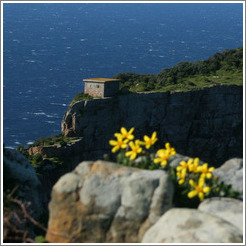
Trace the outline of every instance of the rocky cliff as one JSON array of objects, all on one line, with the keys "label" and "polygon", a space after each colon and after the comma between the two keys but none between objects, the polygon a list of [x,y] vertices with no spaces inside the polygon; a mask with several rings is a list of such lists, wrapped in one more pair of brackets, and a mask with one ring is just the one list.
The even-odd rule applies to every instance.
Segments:
[{"label": "rocky cliff", "polygon": [[62,123],[62,131],[65,136],[74,136],[83,137],[83,145],[81,149],[83,153],[83,158],[93,160],[101,158],[104,153],[110,153],[110,148],[108,141],[113,138],[114,133],[119,131],[121,126],[128,128],[135,127],[135,133],[136,137],[141,137],[145,134],[150,135],[153,131],[157,131],[159,141],[158,142],[159,146],[163,146],[164,142],[168,141],[174,146],[179,153],[191,156],[198,156],[203,160],[217,167],[230,158],[243,156],[243,86],[215,86],[197,91],[168,93],[138,93],[122,95],[112,98],[100,99],[96,99],[88,101],[80,101],[74,104],[65,114]]}]

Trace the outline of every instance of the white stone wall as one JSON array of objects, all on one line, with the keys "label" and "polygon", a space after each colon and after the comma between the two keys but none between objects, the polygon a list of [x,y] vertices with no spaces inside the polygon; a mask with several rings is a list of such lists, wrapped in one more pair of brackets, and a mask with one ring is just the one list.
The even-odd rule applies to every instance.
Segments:
[{"label": "white stone wall", "polygon": [[85,82],[85,91],[84,89],[85,94],[86,94],[90,95],[94,97],[98,97],[103,98],[104,96],[104,85],[103,83],[89,82]]}]

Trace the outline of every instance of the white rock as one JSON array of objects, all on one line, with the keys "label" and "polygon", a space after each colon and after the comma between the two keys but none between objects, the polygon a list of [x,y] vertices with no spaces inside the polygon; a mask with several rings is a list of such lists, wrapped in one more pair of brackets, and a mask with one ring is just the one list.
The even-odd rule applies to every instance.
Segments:
[{"label": "white rock", "polygon": [[227,222],[219,218],[206,213],[204,213],[195,209],[178,208],[174,208],[166,212],[145,234],[142,240],[142,243],[242,243],[243,237],[241,233],[238,228]]},{"label": "white rock", "polygon": [[243,190],[243,160],[238,158],[234,158],[227,161],[220,167],[214,170],[213,173],[214,175],[218,175],[220,179],[221,180],[225,182],[227,184],[231,184],[234,190],[242,192]]},{"label": "white rock", "polygon": [[199,205],[198,210],[205,212],[218,217],[225,220],[230,223],[234,225],[240,229],[241,233],[243,233],[243,202],[239,200],[230,198],[223,198],[215,197],[213,198],[207,199],[205,200]]}]

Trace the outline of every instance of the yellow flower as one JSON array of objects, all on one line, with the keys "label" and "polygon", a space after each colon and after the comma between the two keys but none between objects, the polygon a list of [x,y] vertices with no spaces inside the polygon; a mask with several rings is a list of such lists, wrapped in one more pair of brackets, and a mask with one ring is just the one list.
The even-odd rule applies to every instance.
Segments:
[{"label": "yellow flower", "polygon": [[202,173],[201,176],[202,178],[206,178],[208,179],[212,178],[212,174],[211,172],[216,168],[212,167],[208,168],[208,164],[206,163],[201,166],[197,167],[197,171]]},{"label": "yellow flower", "polygon": [[191,179],[189,182],[189,184],[195,189],[193,190],[188,193],[188,197],[191,198],[196,197],[194,196],[198,195],[201,202],[202,201],[204,200],[204,193],[208,193],[210,191],[210,187],[204,187],[205,180],[204,178],[200,178],[198,182],[198,184],[193,180]]},{"label": "yellow flower", "polygon": [[154,163],[160,163],[161,166],[165,166],[167,165],[167,161],[169,157],[168,153],[163,149],[161,149],[157,151],[157,153],[158,157],[154,159]]},{"label": "yellow flower", "polygon": [[171,156],[176,154],[176,152],[174,148],[171,148],[169,143],[166,143],[165,145],[166,149],[161,149],[157,151],[157,155],[158,157],[154,159],[154,163],[160,163],[161,166],[166,166],[168,160]]},{"label": "yellow flower", "polygon": [[121,133],[117,133],[113,134],[117,137],[120,137],[121,135],[122,139],[134,140],[132,139],[134,139],[134,135],[132,135],[133,130],[134,132],[134,127],[132,127],[129,131],[129,132],[125,129],[127,128],[122,127],[121,129]]},{"label": "yellow flower", "polygon": [[114,146],[112,150],[113,154],[114,153],[120,149],[120,148],[124,149],[128,147],[127,146],[128,139],[123,140],[123,139],[120,135],[119,137],[118,135],[117,140],[110,140],[109,143],[110,145]]},{"label": "yellow flower", "polygon": [[168,153],[168,154],[170,157],[176,154],[176,153],[175,149],[170,147],[170,143],[166,143],[165,146],[166,150]]},{"label": "yellow flower", "polygon": [[142,152],[142,148],[140,146],[140,142],[141,141],[137,140],[136,139],[135,144],[132,140],[129,144],[129,145],[131,149],[131,150],[126,152],[125,155],[126,156],[130,156],[130,160],[134,160],[137,156],[138,154]]},{"label": "yellow flower", "polygon": [[185,183],[184,182],[184,180],[186,175],[187,169],[190,172],[196,172],[197,170],[197,166],[199,162],[199,158],[195,158],[195,159],[190,158],[187,162],[183,161],[180,162],[180,166],[177,166],[176,168],[177,172],[176,175],[179,179],[179,184]]},{"label": "yellow flower", "polygon": [[187,162],[183,161],[180,162],[180,166],[177,166],[176,169],[178,172],[182,171],[186,173],[186,172],[189,168],[193,161],[193,160],[191,157]]},{"label": "yellow flower", "polygon": [[142,142],[146,147],[146,149],[149,149],[152,145],[156,144],[155,143],[158,139],[156,137],[157,133],[155,132],[154,131],[151,137],[148,137],[146,134],[144,137],[144,142]]},{"label": "yellow flower", "polygon": [[178,181],[179,184],[183,184],[185,180],[186,173],[193,161],[193,159],[189,159],[187,162],[183,161],[180,162],[180,166],[177,166],[176,168],[177,172],[176,175],[179,179],[179,183]]},{"label": "yellow flower", "polygon": [[192,162],[191,164],[190,162],[189,168],[189,172],[197,172],[197,170],[199,162],[199,158],[195,158]]}]

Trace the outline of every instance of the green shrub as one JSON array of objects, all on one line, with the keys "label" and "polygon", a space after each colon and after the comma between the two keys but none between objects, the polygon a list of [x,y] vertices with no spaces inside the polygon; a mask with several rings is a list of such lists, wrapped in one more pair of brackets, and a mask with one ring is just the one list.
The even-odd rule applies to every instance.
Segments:
[{"label": "green shrub", "polygon": [[87,94],[85,94],[82,92],[78,94],[74,97],[69,105],[69,108],[71,108],[76,102],[84,100],[92,100],[93,98],[93,97]]},{"label": "green shrub", "polygon": [[[45,138],[41,138],[36,140],[33,144],[29,145],[29,147],[40,146],[48,146],[56,144],[60,144],[60,145],[64,146],[70,143],[74,140],[79,139],[76,137],[64,137],[63,134],[58,134],[60,135],[55,135],[51,137]],[[22,147],[18,147],[19,149],[22,149]]]},{"label": "green shrub", "polygon": [[[130,92],[158,91],[162,92],[180,90],[182,91],[195,90],[203,88],[213,84],[213,75],[219,75],[221,79],[216,79],[216,84],[232,84],[243,85],[243,49],[241,46],[240,48],[222,51],[221,53],[217,53],[213,56],[204,61],[188,62],[187,61],[181,62],[174,66],[164,69],[156,75],[152,74],[139,74],[130,72],[126,73],[119,73],[113,77],[120,80],[120,89],[128,88]],[[229,76],[230,81],[227,80]]]}]

